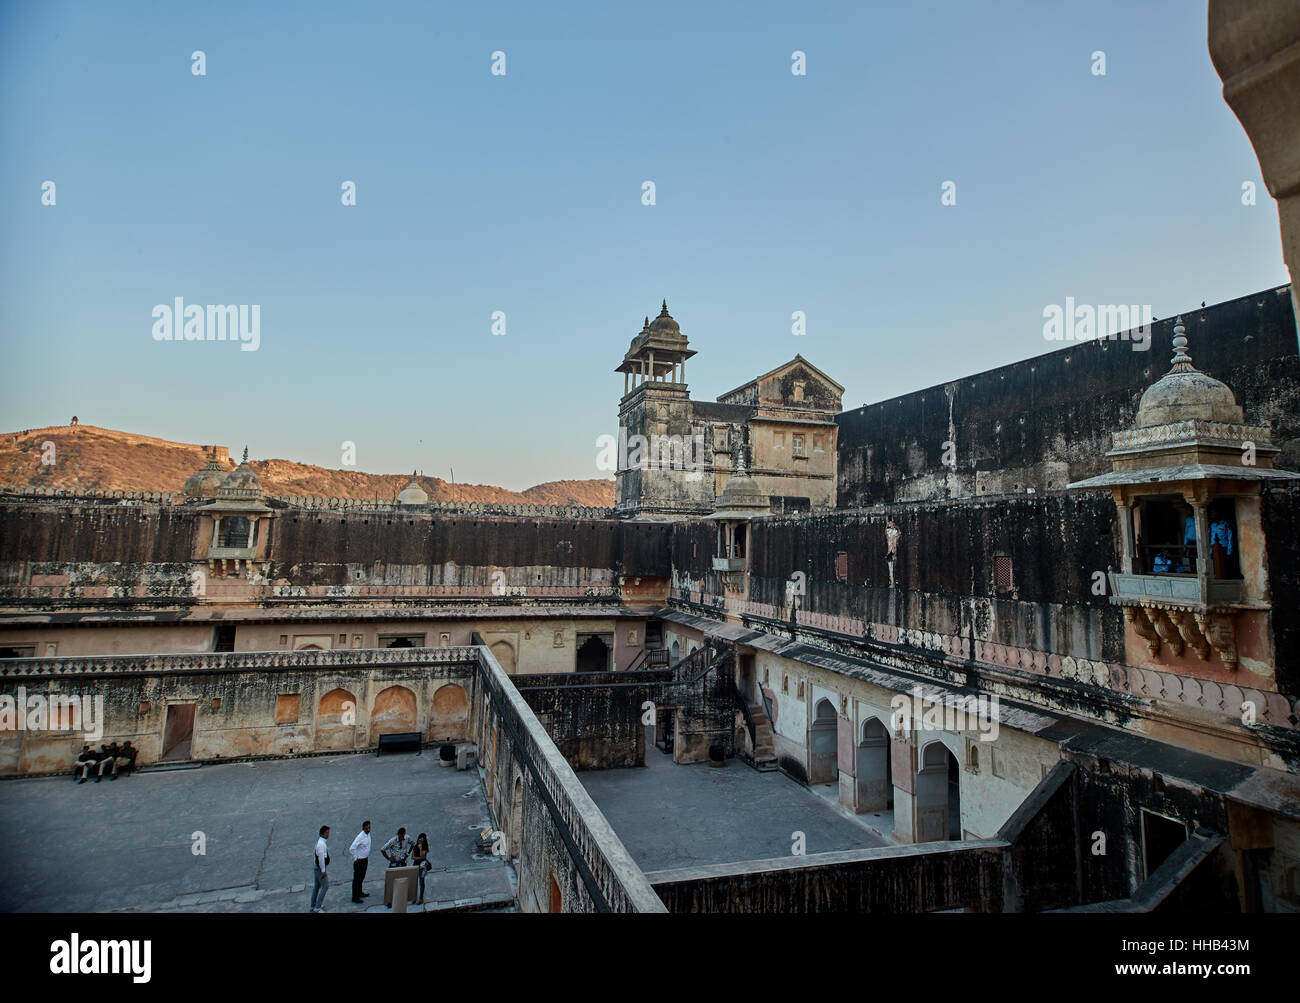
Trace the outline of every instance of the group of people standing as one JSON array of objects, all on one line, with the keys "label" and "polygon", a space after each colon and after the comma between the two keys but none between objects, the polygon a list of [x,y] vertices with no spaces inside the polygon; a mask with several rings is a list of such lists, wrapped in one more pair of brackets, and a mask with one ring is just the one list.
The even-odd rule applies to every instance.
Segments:
[{"label": "group of people standing", "polygon": [[95,773],[97,784],[107,772],[112,780],[117,780],[120,771],[133,770],[138,751],[128,740],[121,745],[116,742],[109,744],[102,744],[100,750],[95,750],[89,744],[84,744],[75,761],[74,776],[79,777],[78,783],[85,783],[89,778],[91,771]]},{"label": "group of people standing", "polygon": [[[418,904],[424,903],[426,873],[432,869],[427,835],[421,832],[414,841],[407,838],[405,827],[401,827],[380,849],[390,868],[414,865],[418,867]],[[352,861],[352,903],[363,904],[370,893],[362,890],[371,852],[371,821],[365,820],[349,848],[349,855]],[[327,871],[330,861],[327,843],[331,827],[321,826],[314,854],[314,885],[311,900],[311,913],[324,913],[323,902],[328,883]]]}]

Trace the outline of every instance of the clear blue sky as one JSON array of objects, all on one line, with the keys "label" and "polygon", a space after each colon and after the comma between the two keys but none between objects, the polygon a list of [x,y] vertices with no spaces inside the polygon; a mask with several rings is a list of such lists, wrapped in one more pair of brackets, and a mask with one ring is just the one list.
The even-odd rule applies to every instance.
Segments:
[{"label": "clear blue sky", "polygon": [[[356,442],[359,470],[410,471],[519,489],[547,479],[596,477],[596,436],[615,431],[623,377],[613,372],[630,340],[664,297],[699,355],[687,365],[693,396],[709,400],[800,352],[844,385],[849,408],[1045,352],[1043,309],[1049,303],[1150,303],[1157,318],[1285,283],[1277,218],[1248,139],[1226,105],[1207,52],[1204,2],[783,3],[74,3],[2,1],[0,5],[0,430],[82,422],[338,467],[344,439]],[[261,348],[153,341],[151,309],[180,296],[195,304],[260,304]],[[957,206],[940,206],[940,185],[957,182]],[[339,204],[343,181],[357,182],[357,206]],[[806,311],[808,335],[791,335],[792,311]],[[1240,204],[1244,180],[1257,182],[1258,205]],[[790,74],[792,51],[806,52],[807,76]],[[192,51],[205,51],[207,76],[191,75]],[[490,74],[492,51],[506,52],[506,76]],[[41,205],[43,181],[57,183],[57,206]],[[656,182],[657,205],[641,205],[642,181]],[[506,337],[490,334],[495,310],[507,313]],[[1106,76],[1091,74],[1093,50],[1106,52]]]}]

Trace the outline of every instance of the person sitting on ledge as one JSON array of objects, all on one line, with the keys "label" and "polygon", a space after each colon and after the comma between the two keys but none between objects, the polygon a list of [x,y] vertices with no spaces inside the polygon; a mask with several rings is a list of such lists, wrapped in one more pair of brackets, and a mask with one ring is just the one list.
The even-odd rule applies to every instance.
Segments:
[{"label": "person sitting on ledge", "polygon": [[94,752],[88,744],[84,744],[75,761],[74,776],[80,774],[79,784],[87,782],[90,767],[97,762]]},{"label": "person sitting on ledge", "polygon": [[130,740],[126,740],[116,751],[116,766],[117,774],[120,774],[124,769],[133,773],[136,759],[138,754],[138,749],[132,746]]}]

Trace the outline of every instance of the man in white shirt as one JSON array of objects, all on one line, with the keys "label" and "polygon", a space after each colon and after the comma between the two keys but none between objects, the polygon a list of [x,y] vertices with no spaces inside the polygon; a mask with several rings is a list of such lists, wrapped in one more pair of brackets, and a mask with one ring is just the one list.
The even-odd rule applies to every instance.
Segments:
[{"label": "man in white shirt", "polygon": [[371,822],[367,820],[362,823],[362,828],[350,846],[349,851],[353,864],[352,899],[353,903],[362,903],[364,898],[370,895],[362,890],[362,886],[368,867],[368,857],[371,851]]},{"label": "man in white shirt", "polygon": [[326,842],[330,832],[330,827],[326,824],[320,828],[314,854],[314,875],[315,881],[311,901],[311,913],[323,913],[323,900],[328,887],[327,868],[330,860]]}]

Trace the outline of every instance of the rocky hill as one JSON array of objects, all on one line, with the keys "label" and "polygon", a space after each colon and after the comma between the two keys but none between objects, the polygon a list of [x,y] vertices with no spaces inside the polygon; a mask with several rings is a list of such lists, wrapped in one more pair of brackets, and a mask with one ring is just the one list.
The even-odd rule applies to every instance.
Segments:
[{"label": "rocky hill", "polygon": [[[226,469],[235,469],[226,447],[189,444],[87,425],[47,427],[0,434],[0,484],[112,490],[179,491],[187,478],[206,462],[213,448]],[[269,494],[392,500],[410,480],[410,474],[374,474],[345,469],[330,469],[282,459],[254,460],[250,462]],[[493,502],[608,507],[614,504],[613,480],[567,480],[542,483],[519,493],[491,485],[453,484],[436,477],[417,478],[432,501]],[[42,456],[53,458],[53,464],[42,463]]]}]

